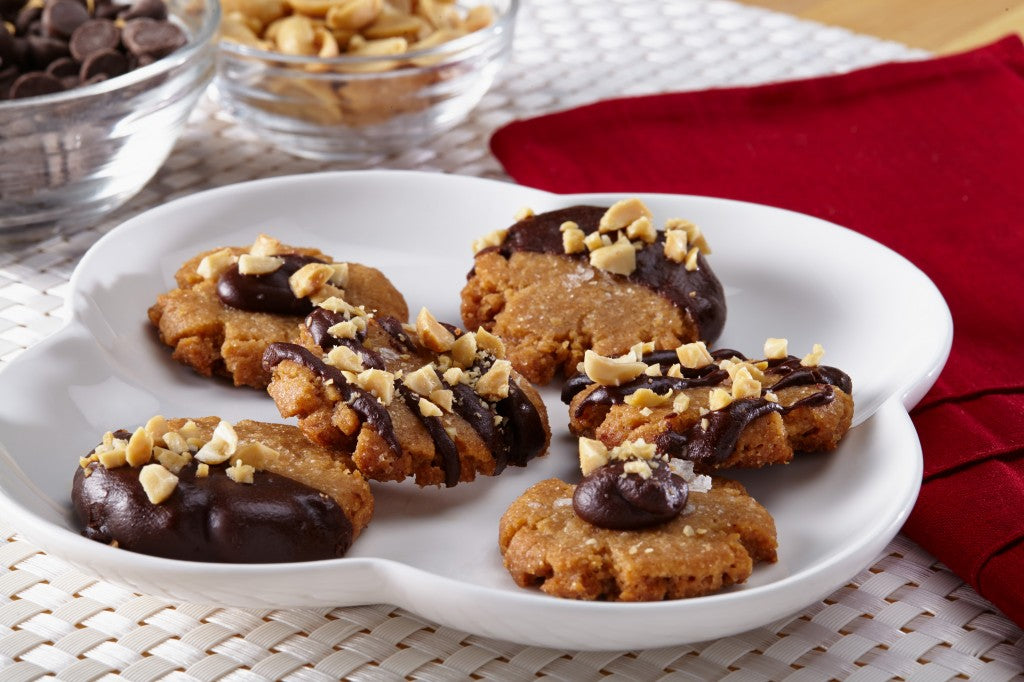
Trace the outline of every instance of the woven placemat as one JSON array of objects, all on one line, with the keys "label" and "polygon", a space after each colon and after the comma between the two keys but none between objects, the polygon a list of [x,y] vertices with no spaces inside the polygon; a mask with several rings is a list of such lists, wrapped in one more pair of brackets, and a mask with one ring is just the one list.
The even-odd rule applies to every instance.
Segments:
[{"label": "woven placemat", "polygon": [[[899,535],[873,565],[841,589],[797,615],[740,635],[706,643],[634,652],[567,652],[518,645],[455,631],[391,606],[268,611],[173,603],[129,591],[77,571],[21,539],[0,518],[0,679],[125,680],[315,680],[590,679],[869,680],[1024,679],[1024,632],[916,545]],[[657,0],[524,0],[512,62],[466,123],[423,146],[382,160],[373,167],[437,171],[506,179],[485,143],[495,128],[511,120],[614,96],[752,83],[838,72],[879,62],[925,55],[896,44],[725,1]],[[113,226],[150,207],[199,190],[257,178],[340,169],[342,165],[294,159],[220,117],[210,99],[200,107],[163,170],[135,199],[98,226],[0,252],[0,366],[61,326],[68,278],[84,251]]]}]

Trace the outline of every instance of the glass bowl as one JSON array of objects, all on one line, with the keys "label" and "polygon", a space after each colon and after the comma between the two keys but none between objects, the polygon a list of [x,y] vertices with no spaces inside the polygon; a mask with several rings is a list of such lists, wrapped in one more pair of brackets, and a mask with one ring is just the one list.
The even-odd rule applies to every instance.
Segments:
[{"label": "glass bowl", "polygon": [[0,240],[17,241],[87,227],[131,198],[150,180],[168,156],[202,92],[213,77],[215,57],[214,36],[220,20],[219,0],[167,0],[168,15],[188,34],[189,42],[167,57],[109,80],[52,94],[0,102]]},{"label": "glass bowl", "polygon": [[489,88],[509,55],[519,0],[484,0],[467,4],[488,4],[495,13],[491,25],[437,46],[390,56],[342,56],[327,58],[289,55],[228,41],[220,41],[215,92],[220,106],[233,118],[279,148],[300,157],[323,160],[359,161],[403,150],[452,127],[464,119]]}]

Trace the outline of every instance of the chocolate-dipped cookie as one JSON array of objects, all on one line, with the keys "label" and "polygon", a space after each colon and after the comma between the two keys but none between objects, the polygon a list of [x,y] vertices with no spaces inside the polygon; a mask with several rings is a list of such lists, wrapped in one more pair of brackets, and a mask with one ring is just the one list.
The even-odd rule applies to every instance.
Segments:
[{"label": "chocolate-dipped cookie", "polygon": [[385,315],[371,314],[340,299],[328,299],[307,317],[300,344],[275,343],[269,346],[263,358],[266,369],[274,374],[268,389],[283,417],[298,417],[300,427],[310,440],[350,456],[367,478],[385,481],[414,477],[418,484],[453,486],[459,482],[473,480],[477,474],[497,475],[508,465],[521,466],[546,451],[550,437],[545,408],[534,388],[510,367],[500,340],[483,330],[467,333],[439,322],[424,308],[419,314],[414,328]]},{"label": "chocolate-dipped cookie", "polygon": [[699,339],[711,342],[720,335],[726,318],[724,290],[705,259],[710,250],[698,227],[684,220],[670,219],[662,232],[653,227],[651,212],[637,198],[618,202],[611,207],[577,206],[535,215],[529,212],[511,227],[488,235],[476,244],[474,266],[462,291],[461,313],[467,329],[483,327],[505,340],[512,365],[533,383],[548,383],[556,373],[572,374],[588,348],[605,355],[620,355],[638,341],[654,341],[656,348],[670,348]]},{"label": "chocolate-dipped cookie", "polygon": [[316,249],[292,247],[261,234],[251,247],[227,247],[202,253],[186,262],[176,273],[177,288],[161,295],[149,310],[149,320],[158,329],[160,341],[174,349],[172,357],[206,376],[219,375],[231,378],[236,386],[244,385],[262,389],[268,384],[271,374],[262,367],[262,353],[273,342],[297,342],[303,318],[315,308],[315,302],[340,294],[353,303],[405,321],[409,313],[403,297],[379,270],[356,263],[337,263]]},{"label": "chocolate-dipped cookie", "polygon": [[373,502],[368,484],[349,461],[307,442],[294,426],[244,421],[232,425],[213,416],[192,420],[154,418],[134,431],[108,432],[94,451],[82,458],[73,480],[72,503],[85,537],[132,551],[173,559],[230,563],[267,563],[317,560],[342,557],[372,517]]},{"label": "chocolate-dipped cookie", "polygon": [[638,438],[655,443],[661,453],[692,461],[703,471],[732,467],[758,467],[791,461],[794,453],[833,450],[850,427],[853,411],[851,377],[836,368],[819,364],[824,350],[819,346],[802,358],[788,354],[785,339],[769,339],[765,346],[765,360],[750,360],[737,351],[723,348],[710,353],[702,342],[685,344],[672,351],[654,351],[649,344],[639,344],[623,357],[611,358],[588,352],[581,372],[568,380],[562,390],[562,400],[569,404],[570,430],[579,435],[596,438],[610,446]]},{"label": "chocolate-dipped cookie", "polygon": [[581,438],[580,457],[584,478],[577,486],[555,479],[542,480],[523,493],[505,512],[499,524],[499,546],[505,566],[516,583],[523,587],[537,586],[547,594],[563,598],[618,601],[649,601],[702,596],[748,579],[756,562],[775,562],[777,543],[774,523],[768,512],[748,495],[742,485],[725,479],[694,474],[692,464],[657,453],[653,445],[637,440],[609,449],[599,442]]}]

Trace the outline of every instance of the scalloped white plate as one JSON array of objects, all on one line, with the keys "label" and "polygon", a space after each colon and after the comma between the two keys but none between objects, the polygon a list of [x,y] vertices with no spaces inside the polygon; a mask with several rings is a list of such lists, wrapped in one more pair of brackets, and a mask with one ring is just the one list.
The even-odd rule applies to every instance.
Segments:
[{"label": "scalloped white plate", "polygon": [[382,171],[295,176],[235,185],[183,198],[137,216],[103,238],[86,254],[70,282],[70,321],[61,331],[22,354],[0,373],[0,510],[31,542],[93,574],[151,595],[248,607],[334,606],[387,602],[464,631],[535,645],[575,649],[627,649],[663,646],[730,635],[785,617],[831,592],[869,564],[897,532],[916,498],[921,472],[920,446],[906,410],[932,385],[948,354],[953,329],[948,310],[934,285],[907,260],[867,238],[818,219],[764,206],[693,196],[642,195],[659,220],[680,215],[701,224],[714,250],[710,262],[726,288],[730,315],[720,344],[756,355],[766,336],[788,337],[792,351],[802,354],[818,341],[829,351],[826,360],[853,376],[857,425],[835,453],[802,457],[790,465],[738,475],[777,520],[780,546],[778,564],[758,566],[747,583],[712,597],[642,604],[573,602],[516,587],[502,567],[496,541],[498,518],[510,502],[535,481],[552,476],[576,480],[575,449],[565,427],[566,411],[553,388],[543,391],[555,430],[550,454],[526,467],[448,490],[375,483],[377,515],[345,559],[296,564],[228,565],[172,561],[115,549],[80,537],[70,511],[69,490],[76,463],[105,430],[142,423],[153,414],[281,421],[270,398],[258,392],[204,379],[172,361],[146,321],[146,310],[159,293],[173,286],[173,273],[182,262],[205,248],[248,243],[262,230],[293,244],[316,246],[335,257],[379,266],[405,294],[413,311],[426,304],[439,318],[458,322],[459,292],[471,265],[470,240],[509,223],[522,205],[541,211],[578,203],[611,203],[618,195],[561,196],[503,183],[456,176]]}]

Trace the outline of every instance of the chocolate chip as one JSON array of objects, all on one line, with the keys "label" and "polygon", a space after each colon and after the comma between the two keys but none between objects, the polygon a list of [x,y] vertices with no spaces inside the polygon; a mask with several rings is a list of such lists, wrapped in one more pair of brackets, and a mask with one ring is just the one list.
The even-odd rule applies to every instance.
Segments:
[{"label": "chocolate chip", "polygon": [[0,0],[0,18],[7,21],[13,21],[25,5],[28,0]]},{"label": "chocolate chip", "polygon": [[17,55],[14,36],[8,30],[4,24],[0,22],[0,64],[5,65],[13,65],[17,60]]},{"label": "chocolate chip", "polygon": [[104,19],[92,19],[79,26],[71,36],[69,43],[71,55],[80,61],[84,61],[87,57],[97,52],[116,49],[120,43],[120,31],[112,21]]},{"label": "chocolate chip", "polygon": [[12,84],[10,90],[10,97],[13,99],[37,96],[63,91],[63,86],[57,78],[42,72],[31,72],[20,75]]},{"label": "chocolate chip", "polygon": [[63,81],[64,78],[71,77],[77,78],[80,68],[79,62],[69,57],[62,57],[53,61],[46,67],[45,72]]},{"label": "chocolate chip", "polygon": [[55,60],[70,55],[67,43],[57,38],[48,37],[39,35],[28,35],[27,39],[29,47],[29,58],[35,69],[42,70]]},{"label": "chocolate chip", "polygon": [[43,33],[52,37],[68,39],[76,29],[90,18],[87,8],[75,0],[55,0],[46,5],[41,16]]},{"label": "chocolate chip", "polygon": [[128,61],[124,55],[114,50],[104,50],[92,54],[83,61],[79,75],[83,82],[87,81],[96,76],[102,74],[109,78],[115,77],[124,73],[128,70]]},{"label": "chocolate chip", "polygon": [[108,1],[106,2],[96,2],[93,14],[94,18],[114,20],[123,12],[127,10],[128,6],[118,3]]},{"label": "chocolate chip", "polygon": [[19,12],[14,21],[17,36],[25,36],[32,32],[33,25],[38,24],[42,13],[42,8],[37,6],[26,6]]},{"label": "chocolate chip", "polygon": [[[187,42],[187,36],[183,30],[166,19],[168,14],[163,0],[137,0],[130,6],[115,0],[41,0],[0,0],[0,99],[34,96],[99,82],[153,62],[169,54]],[[113,20],[119,13],[130,17],[123,30]]]},{"label": "chocolate chip", "polygon": [[167,11],[165,3],[161,0],[137,0],[119,16],[126,21],[133,19],[145,17],[159,21],[163,21],[167,19]]},{"label": "chocolate chip", "polygon": [[180,28],[170,22],[160,22],[146,17],[127,21],[122,31],[122,40],[127,49],[137,57],[147,56],[159,59],[171,53],[186,43],[186,36]]}]

